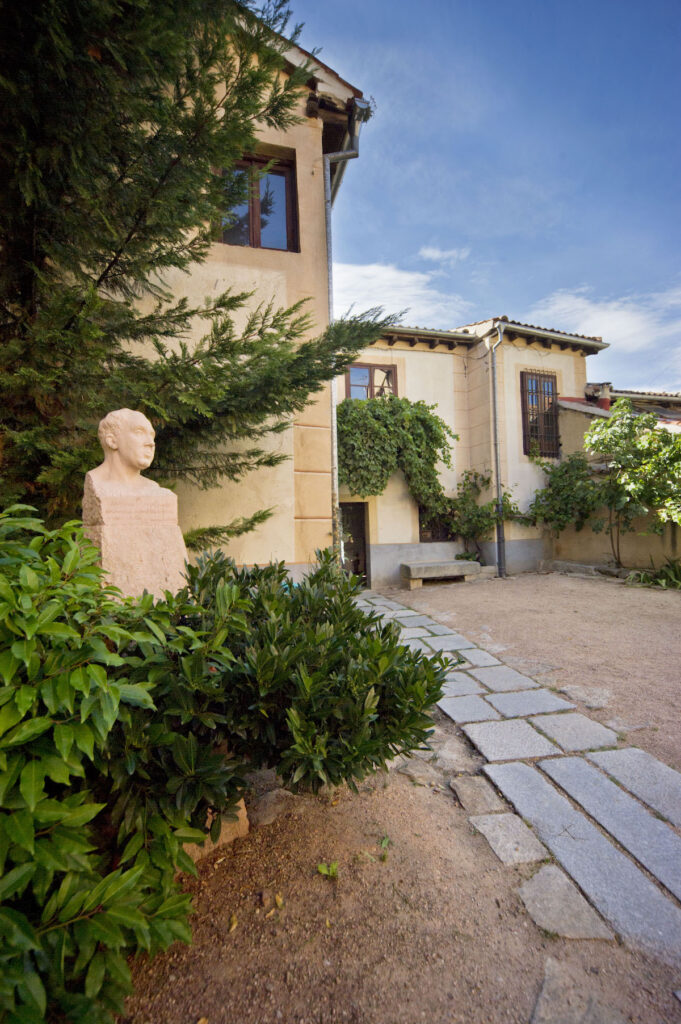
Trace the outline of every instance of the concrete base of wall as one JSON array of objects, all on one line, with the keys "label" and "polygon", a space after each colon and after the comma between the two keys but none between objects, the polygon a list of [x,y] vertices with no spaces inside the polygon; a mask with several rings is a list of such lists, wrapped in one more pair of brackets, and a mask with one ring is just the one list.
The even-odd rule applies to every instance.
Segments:
[{"label": "concrete base of wall", "polygon": [[314,563],[287,563],[286,568],[290,578],[293,583],[300,583],[312,572],[315,567]]},{"label": "concrete base of wall", "polygon": [[436,562],[453,560],[455,556],[463,551],[463,545],[458,542],[435,542],[427,543],[367,545],[367,572],[369,587],[390,586],[403,586],[399,566],[404,562]]},{"label": "concrete base of wall", "polygon": [[[547,557],[544,540],[540,538],[531,539],[507,540],[505,544],[507,573],[512,574],[536,571],[541,560]],[[497,554],[496,542],[489,541],[481,544],[484,559],[487,564],[496,564]]]}]

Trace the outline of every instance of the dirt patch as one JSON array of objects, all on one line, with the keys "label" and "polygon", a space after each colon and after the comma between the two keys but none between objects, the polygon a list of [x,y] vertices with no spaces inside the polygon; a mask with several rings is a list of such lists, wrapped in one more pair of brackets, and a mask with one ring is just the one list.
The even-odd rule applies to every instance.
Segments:
[{"label": "dirt patch", "polygon": [[641,747],[676,769],[681,769],[681,593],[632,586],[604,578],[584,578],[552,573],[524,575],[465,584],[431,585],[418,592],[394,591],[392,597],[458,630],[512,666],[551,687],[569,686],[608,692],[595,695],[595,702],[606,705],[595,709],[576,697],[580,690],[571,690],[570,697],[584,713],[604,724],[611,724],[631,744]]},{"label": "dirt patch", "polygon": [[[457,727],[435,712],[444,768],[427,757],[393,767],[389,775],[377,775],[355,795],[345,789],[325,798],[305,797],[283,805],[280,817],[201,862],[199,879],[186,882],[196,907],[193,947],[178,944],[152,962],[141,959],[134,969],[136,995],[128,1003],[129,1024],[194,1024],[204,1018],[210,1024],[418,1024],[528,1024],[540,990],[548,957],[568,965],[579,987],[639,1024],[681,1021],[681,1009],[672,992],[681,986],[681,974],[615,942],[563,940],[541,933],[526,913],[516,890],[540,865],[504,866],[470,824],[448,785],[453,772],[445,765],[453,756],[476,772],[478,759],[463,749]],[[338,862],[337,881],[319,875],[317,865]]]}]

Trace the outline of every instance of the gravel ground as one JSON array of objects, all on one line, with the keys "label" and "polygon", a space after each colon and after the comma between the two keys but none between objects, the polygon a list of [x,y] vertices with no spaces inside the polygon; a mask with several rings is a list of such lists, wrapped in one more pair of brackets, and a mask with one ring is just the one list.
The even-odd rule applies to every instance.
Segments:
[{"label": "gravel ground", "polygon": [[[143,958],[134,967],[136,995],[128,1001],[128,1024],[419,1024],[529,1024],[549,959],[559,962],[574,980],[575,1010],[556,1008],[555,1022],[576,1024],[578,1000],[591,997],[635,1024],[681,1024],[681,1004],[672,993],[681,987],[681,967],[675,971],[615,941],[566,940],[540,931],[525,911],[517,889],[541,864],[503,865],[471,825],[448,785],[455,771],[477,772],[480,763],[453,724],[436,711],[437,740],[454,754],[451,764],[427,756],[395,764],[388,775],[375,776],[356,795],[344,788],[322,798],[288,798],[276,819],[202,861],[199,879],[186,881],[195,903],[194,946],[177,945],[151,962]],[[552,686],[572,685],[609,691],[606,708],[582,710],[603,722],[618,718],[631,728],[630,740],[681,769],[680,595],[625,587],[611,582],[552,574],[460,585],[428,586],[420,592],[394,591],[391,596],[452,626],[519,669]],[[317,873],[317,864],[338,861],[338,877],[333,881]],[[249,805],[255,819],[263,797],[256,787]]]}]

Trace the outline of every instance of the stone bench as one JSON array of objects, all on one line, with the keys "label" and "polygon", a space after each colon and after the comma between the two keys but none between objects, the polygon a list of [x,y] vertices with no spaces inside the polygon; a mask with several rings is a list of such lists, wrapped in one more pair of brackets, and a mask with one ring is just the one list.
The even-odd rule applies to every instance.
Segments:
[{"label": "stone bench", "polygon": [[408,585],[410,590],[421,587],[424,579],[459,579],[464,580],[471,579],[479,575],[481,571],[481,567],[477,561],[454,560],[447,561],[420,563],[402,563],[400,568],[402,578]]}]

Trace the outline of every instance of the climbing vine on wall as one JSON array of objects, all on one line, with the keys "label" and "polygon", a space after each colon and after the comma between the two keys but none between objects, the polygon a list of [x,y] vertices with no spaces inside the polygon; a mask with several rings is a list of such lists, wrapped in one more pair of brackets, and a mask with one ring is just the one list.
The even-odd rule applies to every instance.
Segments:
[{"label": "climbing vine on wall", "polygon": [[399,469],[404,473],[410,492],[420,506],[435,510],[440,506],[444,495],[436,469],[438,462],[451,467],[451,441],[459,439],[427,403],[392,396],[361,401],[347,400],[340,404],[337,417],[339,457],[339,480],[361,497],[382,494],[391,475]]},{"label": "climbing vine on wall", "polygon": [[[491,483],[488,475],[470,471],[464,472],[454,498],[446,496],[438,476],[438,464],[451,467],[451,443],[459,438],[426,403],[391,396],[366,400],[346,400],[338,406],[339,481],[360,497],[382,494],[391,475],[399,470],[403,472],[409,491],[420,508],[424,526],[444,525],[452,537],[457,536],[462,539],[467,550],[491,529],[498,520],[494,501],[479,504],[479,497]],[[509,495],[504,494],[504,518],[512,518],[517,510]]]}]

